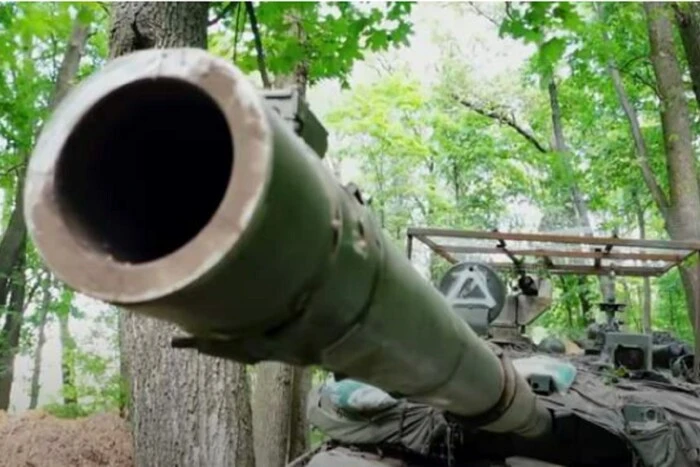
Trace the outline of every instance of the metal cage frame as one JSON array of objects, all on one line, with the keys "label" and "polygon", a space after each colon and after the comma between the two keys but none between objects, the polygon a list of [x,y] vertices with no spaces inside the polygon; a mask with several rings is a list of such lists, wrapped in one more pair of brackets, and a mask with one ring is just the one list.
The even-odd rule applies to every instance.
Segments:
[{"label": "metal cage frame", "polygon": [[[453,264],[460,261],[457,255],[479,255],[486,258],[483,262],[497,270],[520,269],[526,270],[544,270],[556,275],[606,275],[613,272],[619,276],[646,277],[659,277],[695,256],[700,257],[700,242],[606,237],[544,233],[532,233],[464,230],[438,228],[410,227],[407,231],[407,256],[411,259],[413,255],[414,239],[422,243],[436,254]],[[509,242],[515,243],[546,244],[547,246],[510,247]],[[499,257],[506,257],[505,261],[492,260]]]}]

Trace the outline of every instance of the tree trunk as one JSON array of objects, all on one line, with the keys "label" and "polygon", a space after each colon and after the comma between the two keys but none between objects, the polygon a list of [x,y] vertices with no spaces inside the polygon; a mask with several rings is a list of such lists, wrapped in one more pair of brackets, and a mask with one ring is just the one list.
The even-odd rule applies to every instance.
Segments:
[{"label": "tree trunk", "polygon": [[[642,329],[645,334],[651,334],[652,330],[652,323],[651,314],[652,304],[650,278],[645,276],[643,279],[643,289],[641,304],[642,314],[641,318],[642,325]],[[635,191],[633,195],[635,203],[640,239],[646,239],[646,231],[645,212],[639,200],[638,196]]]},{"label": "tree trunk", "polygon": [[[135,466],[254,466],[249,383],[245,366],[183,350],[173,350],[169,338],[180,333],[179,329],[172,325],[123,311],[120,316],[120,344],[130,397],[129,417],[132,422]],[[110,37],[110,57],[116,57],[132,51],[146,48],[185,47],[206,48],[208,3],[172,2],[130,3],[113,3]]]},{"label": "tree trunk", "polygon": [[153,48],[184,47],[195,47],[207,49],[207,24],[208,2],[115,2],[112,6],[112,10],[109,41],[110,59],[138,50]]},{"label": "tree trunk", "polygon": [[287,463],[289,450],[292,419],[292,411],[294,395],[294,367],[289,365],[276,362],[264,362],[256,366],[256,380],[253,399],[253,420],[256,462],[259,467],[282,467]]},{"label": "tree trunk", "polygon": [[[570,179],[570,183],[569,188],[571,196],[578,218],[578,224],[583,230],[584,236],[593,236],[594,230],[592,225],[586,200],[584,198],[576,181],[576,177],[575,170],[569,158],[569,149],[565,141],[563,130],[563,126],[561,113],[558,96],[558,91],[553,77],[548,86],[552,115],[552,119],[554,138],[554,148],[559,154],[567,171],[567,175]],[[583,320],[587,320],[589,315],[590,308],[590,304],[586,297],[581,293],[584,291],[579,288],[579,298],[581,302]],[[579,277],[579,284],[586,282],[585,278]],[[602,288],[602,281],[598,285]]]},{"label": "tree trunk", "polygon": [[10,277],[16,265],[20,260],[22,245],[26,237],[26,227],[24,219],[22,205],[24,170],[21,169],[15,187],[14,197],[15,205],[12,211],[8,225],[0,241],[0,303],[6,304],[11,287]]},{"label": "tree trunk", "polygon": [[688,62],[693,91],[699,107],[700,107],[700,4],[693,2],[683,3],[674,3],[673,6],[676,13],[676,19],[686,57]]},{"label": "tree trunk", "polygon": [[[307,396],[311,386],[312,373],[310,368],[296,367],[275,362],[266,362],[257,365],[256,382],[253,397],[254,434],[256,459],[258,467],[282,467],[307,450],[310,444],[308,420],[306,416]],[[308,83],[308,62],[304,59],[295,66],[294,72],[290,75],[279,75],[274,77],[273,86],[277,88],[295,87],[301,98],[305,100]],[[305,35],[300,18],[291,10],[285,18],[290,27],[290,33],[303,47],[305,43]],[[261,75],[265,65],[260,63]]]},{"label": "tree trunk", "polygon": [[649,163],[649,157],[646,142],[642,132],[637,113],[630,100],[624,87],[622,79],[615,63],[611,60],[608,64],[608,69],[619,101],[628,121],[635,145],[635,149],[639,166],[645,183],[650,192],[652,197],[664,220],[665,224],[668,224],[668,216],[669,202],[667,196],[659,185]]},{"label": "tree trunk", "polygon": [[651,334],[653,330],[651,311],[652,309],[652,300],[650,278],[645,276],[643,279],[643,291],[642,314],[642,329],[645,334]]},{"label": "tree trunk", "polygon": [[59,315],[59,333],[61,345],[62,392],[65,405],[74,405],[78,403],[75,375],[75,358],[77,347],[76,343],[70,331],[69,325],[70,313],[66,312]]},{"label": "tree trunk", "polygon": [[[21,249],[21,245],[26,235],[26,227],[23,212],[22,204],[24,180],[24,168],[19,173],[14,195],[15,205],[9,220],[8,226],[0,241],[0,300],[6,300],[9,285],[5,281],[13,269]],[[88,26],[81,24],[79,20],[76,20],[69,38],[64,56],[58,71],[55,87],[47,109],[50,113],[65,95],[71,87],[71,83],[77,74],[80,62],[88,36]],[[28,155],[24,155],[25,160]]]},{"label": "tree trunk", "polygon": [[[621,326],[621,332],[631,332],[631,328],[630,324],[633,323],[635,332],[639,332],[641,329],[641,325],[635,314],[627,312],[625,315],[625,319]],[[629,285],[627,278],[620,278],[619,281],[623,288],[624,292],[623,299],[623,303],[627,303],[628,307],[632,305],[632,300],[633,300],[631,288]],[[642,300],[642,289],[637,286],[636,289],[638,297],[638,301],[641,308]]]},{"label": "tree trunk", "polygon": [[573,202],[579,218],[579,224],[584,230],[585,235],[593,235],[593,230],[588,211],[587,204],[576,182],[576,178],[574,169],[569,158],[569,150],[564,138],[561,112],[559,104],[557,87],[553,79],[549,83],[548,88],[550,99],[554,137],[555,149],[560,155],[566,168],[570,182],[570,190]]},{"label": "tree trunk", "polygon": [[258,365],[256,372],[256,381],[253,400],[253,420],[255,447],[255,456],[258,466],[282,467],[308,450],[310,443],[309,435],[310,431],[306,414],[306,399],[311,386],[311,369],[301,368],[274,362],[266,362]]},{"label": "tree trunk", "polygon": [[[20,265],[22,274],[24,273],[25,250],[27,233],[23,212],[23,193],[24,169],[22,168],[19,172],[14,194],[15,205],[11,214],[9,222],[0,242],[0,303],[6,304],[12,288],[9,278],[12,272]],[[76,19],[58,73],[54,90],[49,103],[48,110],[52,110],[67,92],[70,87],[72,79],[76,76],[88,33],[88,27]],[[7,365],[10,360],[14,361],[14,350],[17,344],[11,345],[14,339],[15,332],[18,340],[21,329],[21,318],[18,312],[7,316],[4,328],[0,333],[0,342],[5,342],[9,344],[6,348],[8,352],[0,352],[0,398],[0,409],[6,409],[9,404],[9,394],[12,381],[12,365]]]},{"label": "tree trunk", "polygon": [[289,442],[288,462],[300,456],[310,448],[310,428],[307,416],[307,398],[312,384],[313,370],[310,368],[303,368],[295,367],[293,373],[292,405],[291,410]]},{"label": "tree trunk", "polygon": [[586,293],[588,286],[588,282],[585,276],[577,276],[577,295],[580,303],[581,311],[581,322],[583,326],[586,326],[594,321],[595,321],[592,316],[592,305]]},{"label": "tree trunk", "polygon": [[674,333],[678,334],[678,324],[676,319],[675,310],[675,302],[674,297],[675,291],[668,292],[669,308],[669,316],[671,324],[672,330],[673,328]]},{"label": "tree trunk", "polygon": [[23,318],[26,280],[24,269],[26,261],[26,234],[20,244],[20,253],[9,281],[10,285],[9,298],[5,322],[0,338],[0,344],[2,352],[0,352],[0,410],[8,410],[13,380],[15,359],[18,349],[21,329]]},{"label": "tree trunk", "polygon": [[124,321],[125,341],[123,350],[131,356],[130,365],[132,396],[131,418],[133,426],[134,452],[135,466],[234,466],[254,467],[249,384],[245,366],[228,361],[181,350],[175,350],[170,347],[170,337],[176,329],[163,329],[163,323],[150,319],[134,319],[133,315]]},{"label": "tree trunk", "polygon": [[45,328],[47,321],[49,308],[51,304],[50,282],[50,277],[46,277],[43,281],[42,286],[42,298],[41,307],[39,311],[38,336],[37,346],[35,350],[30,388],[30,397],[29,410],[37,408],[40,390],[40,379],[42,363],[42,350],[46,341]]},{"label": "tree trunk", "polygon": [[[569,330],[574,330],[574,321],[573,319],[574,311],[569,299],[563,301],[565,307],[567,318],[567,326]],[[561,275],[557,277],[559,284],[565,296],[568,294],[568,285],[565,277]]]},{"label": "tree trunk", "polygon": [[[648,28],[651,50],[651,57],[661,101],[661,114],[670,189],[667,229],[672,239],[681,240],[700,240],[700,190],[698,186],[696,163],[692,145],[692,139],[688,104],[685,96],[681,70],[677,59],[674,45],[672,23],[670,17],[671,11],[668,6],[660,3],[645,3],[644,8],[647,14]],[[691,322],[697,329],[695,317],[699,311],[695,305],[700,297],[700,283],[694,266],[680,268]]]}]

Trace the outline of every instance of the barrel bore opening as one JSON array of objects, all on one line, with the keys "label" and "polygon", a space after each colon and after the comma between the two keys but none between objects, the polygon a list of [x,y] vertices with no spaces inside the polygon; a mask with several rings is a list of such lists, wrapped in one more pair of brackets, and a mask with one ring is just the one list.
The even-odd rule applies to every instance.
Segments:
[{"label": "barrel bore opening", "polygon": [[234,155],[232,137],[225,116],[211,97],[193,84],[174,79],[151,79],[132,83],[116,90],[98,102],[79,122],[63,147],[56,168],[55,195],[63,217],[68,227],[90,247],[121,262],[138,263],[153,261],[176,251],[196,236],[212,218],[223,198],[231,175]]}]

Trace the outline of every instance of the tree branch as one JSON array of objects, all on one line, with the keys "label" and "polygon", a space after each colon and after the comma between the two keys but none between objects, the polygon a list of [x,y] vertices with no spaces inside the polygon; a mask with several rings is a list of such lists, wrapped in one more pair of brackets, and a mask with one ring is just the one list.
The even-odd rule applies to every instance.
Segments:
[{"label": "tree branch", "polygon": [[501,114],[495,111],[485,109],[467,100],[459,98],[458,96],[454,95],[454,99],[458,101],[462,105],[468,108],[476,113],[496,121],[513,129],[526,139],[529,142],[539,151],[543,153],[547,153],[550,152],[545,146],[541,144],[533,134],[526,129],[520,126],[516,121],[514,117]]},{"label": "tree branch", "polygon": [[550,105],[552,117],[552,125],[554,136],[554,142],[555,150],[559,152],[563,164],[566,169],[570,182],[570,190],[576,213],[578,214],[580,226],[584,229],[587,236],[592,236],[594,232],[589,213],[587,203],[582,194],[577,182],[576,173],[575,169],[571,162],[570,158],[565,155],[569,152],[565,139],[563,129],[562,114],[559,102],[558,88],[553,78],[548,82],[548,91],[550,99]]},{"label": "tree branch", "polygon": [[649,163],[648,152],[645,140],[641,130],[637,114],[628,97],[619,73],[611,61],[608,65],[608,70],[611,76],[618,99],[629,123],[635,146],[638,161],[644,181],[648,188],[654,201],[666,222],[668,222],[668,217],[669,203],[666,195],[661,188],[657,181]]},{"label": "tree branch", "polygon": [[676,2],[672,2],[671,4],[671,8],[673,9],[676,19],[681,27],[687,26],[689,22],[689,18],[686,16],[685,12],[682,11],[680,5]]},{"label": "tree branch", "polygon": [[230,12],[233,7],[238,5],[240,3],[238,2],[229,2],[219,13],[218,15],[208,22],[208,26],[212,26],[216,24],[220,21]]},{"label": "tree branch", "polygon": [[109,16],[111,12],[109,6],[105,3],[107,2],[97,2],[98,6]]},{"label": "tree branch", "polygon": [[512,2],[505,2],[505,13],[507,17],[511,20],[513,20],[514,19],[512,15]]},{"label": "tree branch", "polygon": [[[667,197],[658,183],[649,162],[647,145],[641,129],[636,111],[631,103],[626,91],[619,71],[612,57],[607,64],[607,68],[612,80],[614,88],[621,106],[627,118],[634,141],[637,157],[644,181],[665,222],[669,223],[669,202]],[[605,22],[602,10],[598,5],[597,11],[600,21]],[[604,32],[604,40],[609,41],[610,39],[608,33]]]},{"label": "tree branch", "polygon": [[245,2],[246,11],[249,17],[252,33],[253,31],[258,67],[260,73],[264,88],[268,89],[271,88],[271,82],[267,73],[263,48],[259,29],[255,14],[254,8],[252,2]]},{"label": "tree branch", "polygon": [[500,23],[495,19],[491,17],[481,10],[478,5],[474,2],[470,1],[471,2],[467,2],[478,15],[481,16],[486,19],[493,24],[498,28],[500,28]]},{"label": "tree branch", "polygon": [[0,173],[0,178],[3,178],[10,175],[14,174],[14,173],[19,171],[21,175],[22,171],[26,165],[26,161],[22,159],[22,161],[11,166],[5,170],[1,172]]},{"label": "tree branch", "polygon": [[23,306],[22,312],[24,313],[27,309],[31,303],[38,288],[41,284],[43,276],[39,276],[34,283],[28,293],[25,299]]},{"label": "tree branch", "polygon": [[655,95],[658,99],[662,99],[658,88],[651,78],[643,76],[641,73],[633,72],[628,75],[637,81],[650,89]]},{"label": "tree branch", "polygon": [[239,38],[240,31],[239,26],[240,20],[239,22],[241,12],[240,3],[237,6],[236,11],[234,27],[234,34],[233,55],[232,60],[235,65],[237,58],[237,54]]},{"label": "tree branch", "polygon": [[623,72],[634,63],[641,60],[642,61],[647,64],[649,64],[649,60],[647,55],[639,55],[629,59],[618,67],[621,73],[622,72]]}]

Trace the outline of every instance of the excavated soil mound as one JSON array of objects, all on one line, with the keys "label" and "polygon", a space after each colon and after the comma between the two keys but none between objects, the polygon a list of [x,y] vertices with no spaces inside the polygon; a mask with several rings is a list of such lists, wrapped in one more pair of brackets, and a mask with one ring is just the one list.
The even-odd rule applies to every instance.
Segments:
[{"label": "excavated soil mound", "polygon": [[95,467],[99,466],[122,467],[133,467],[131,440],[127,424],[115,414],[98,414],[83,419],[71,420],[60,419],[40,411],[33,411],[11,416],[0,411],[0,467]]}]

